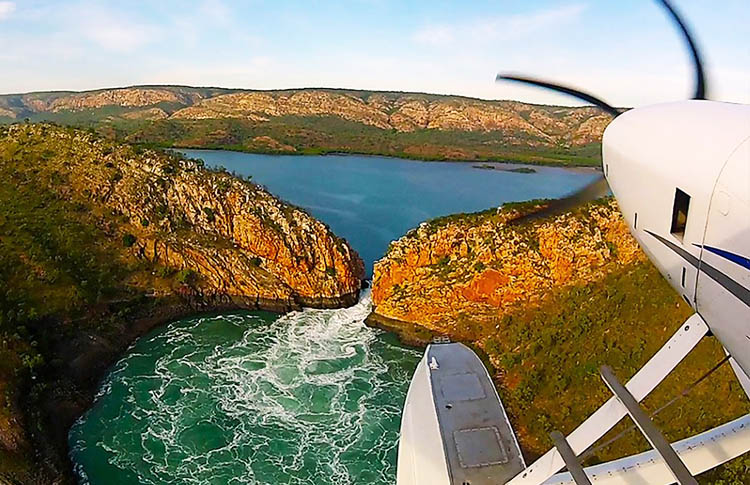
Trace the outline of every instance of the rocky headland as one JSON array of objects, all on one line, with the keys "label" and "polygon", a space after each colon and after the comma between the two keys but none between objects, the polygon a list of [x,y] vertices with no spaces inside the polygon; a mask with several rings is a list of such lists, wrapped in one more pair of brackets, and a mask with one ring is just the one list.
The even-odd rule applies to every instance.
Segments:
[{"label": "rocky headland", "polygon": [[[364,273],[363,262],[349,244],[304,211],[281,201],[253,182],[203,167],[201,162],[170,153],[114,143],[89,132],[45,124],[17,124],[0,128],[0,325],[0,483],[60,483],[72,480],[66,441],[68,427],[89,405],[100,377],[133,340],[156,325],[187,314],[224,309],[263,309],[283,312],[307,306],[333,308],[355,303]],[[150,102],[145,95],[132,103]]]},{"label": "rocky headland", "polygon": [[[439,335],[473,346],[491,367],[497,388],[529,462],[553,446],[548,434],[555,429],[568,434],[611,395],[598,374],[601,364],[611,365],[622,379],[628,379],[666,341],[691,312],[642,253],[612,199],[603,199],[562,214],[539,219],[523,217],[547,205],[545,201],[534,201],[471,214],[460,214],[426,222],[392,243],[386,255],[375,264],[372,294],[375,308],[367,323],[398,333],[405,342],[423,346]],[[726,365],[657,415],[655,421],[671,440],[680,439],[746,414],[750,408],[730,368]],[[720,343],[708,337],[644,402],[651,412],[677,396],[724,357]],[[616,437],[616,441],[595,448],[586,455],[586,465],[646,450],[647,444],[637,432],[628,432],[624,421],[604,438],[605,442]],[[741,483],[750,459],[740,458],[702,478],[702,483]]]},{"label": "rocky headland", "polygon": [[498,311],[510,307],[519,302],[534,304],[553,289],[600,279],[614,267],[644,261],[644,256],[631,236],[613,202],[593,205],[577,214],[563,214],[557,221],[536,225],[516,225],[513,221],[544,203],[510,204],[500,209],[477,214],[440,219],[424,223],[391,245],[386,256],[375,264],[373,287],[373,299],[379,315],[399,320],[414,322],[437,331],[460,325],[458,315],[465,314],[477,319],[486,314],[489,318],[498,318]]}]

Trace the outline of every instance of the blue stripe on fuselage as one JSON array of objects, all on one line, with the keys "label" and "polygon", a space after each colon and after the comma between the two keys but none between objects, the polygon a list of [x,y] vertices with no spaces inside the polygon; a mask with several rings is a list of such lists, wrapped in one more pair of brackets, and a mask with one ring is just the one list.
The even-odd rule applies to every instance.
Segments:
[{"label": "blue stripe on fuselage", "polygon": [[750,290],[706,262],[698,259],[683,248],[661,236],[646,229],[646,232],[676,253],[686,261],[715,281],[745,304],[746,306],[750,307]]},{"label": "blue stripe on fuselage", "polygon": [[709,246],[693,243],[694,246],[698,247],[702,247],[708,251],[726,259],[743,267],[750,270],[750,258],[745,257],[725,250]]}]

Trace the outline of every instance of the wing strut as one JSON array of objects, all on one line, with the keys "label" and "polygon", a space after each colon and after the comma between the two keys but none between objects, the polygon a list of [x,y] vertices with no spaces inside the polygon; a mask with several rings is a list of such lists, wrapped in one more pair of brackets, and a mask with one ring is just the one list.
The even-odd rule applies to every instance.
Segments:
[{"label": "wing strut", "polygon": [[[683,359],[698,343],[708,331],[707,325],[698,314],[694,314],[685,321],[676,332],[648,362],[635,374],[625,386],[634,399],[639,402],[647,396]],[[617,397],[613,396],[566,438],[575,455],[580,455],[628,414],[627,410]],[[540,485],[563,468],[565,463],[557,449],[553,448],[531,465],[509,481],[507,485]]]},{"label": "wing strut", "polygon": [[633,396],[620,382],[609,366],[601,366],[601,376],[609,388],[626,408],[628,413],[654,449],[658,452],[674,477],[680,485],[698,485],[696,480],[676,453]]},{"label": "wing strut", "polygon": [[[676,453],[693,475],[697,475],[750,451],[750,413],[734,420],[702,433],[671,444]],[[584,468],[586,473],[596,485],[621,485],[632,484],[667,485],[675,483],[674,476],[659,454],[653,450]],[[544,482],[544,485],[577,485],[570,473],[559,473]]]},{"label": "wing strut", "polygon": [[576,455],[563,435],[559,431],[555,431],[549,434],[556,448],[565,462],[566,467],[575,481],[576,485],[592,485]]}]

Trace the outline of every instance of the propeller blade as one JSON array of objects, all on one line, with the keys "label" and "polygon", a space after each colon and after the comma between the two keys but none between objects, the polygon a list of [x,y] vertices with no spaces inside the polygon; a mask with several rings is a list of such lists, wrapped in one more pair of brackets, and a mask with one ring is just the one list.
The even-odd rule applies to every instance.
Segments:
[{"label": "propeller blade", "polygon": [[668,12],[681,31],[682,34],[690,49],[694,65],[696,81],[696,87],[693,99],[701,100],[706,99],[706,83],[702,60],[698,49],[692,35],[679,14],[668,0],[658,0]]},{"label": "propeller blade", "polygon": [[558,85],[535,79],[507,74],[498,74],[495,81],[500,81],[505,80],[528,84],[553,90],[573,96],[597,106],[614,117],[618,116],[622,111],[597,98],[587,93],[565,86]]},{"label": "propeller blade", "polygon": [[562,198],[550,201],[548,205],[540,210],[510,221],[509,224],[515,224],[531,220],[545,218],[551,216],[557,215],[580,205],[603,197],[607,195],[609,188],[606,179],[601,175],[581,189],[572,194]]}]

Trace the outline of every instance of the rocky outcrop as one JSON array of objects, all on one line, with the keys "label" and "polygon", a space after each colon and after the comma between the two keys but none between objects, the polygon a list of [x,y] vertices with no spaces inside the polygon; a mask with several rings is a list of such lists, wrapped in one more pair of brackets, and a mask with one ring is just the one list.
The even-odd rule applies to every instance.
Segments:
[{"label": "rocky outcrop", "polygon": [[372,295],[377,314],[392,319],[415,323],[439,332],[450,333],[464,314],[493,319],[520,303],[533,304],[553,289],[598,280],[614,268],[643,260],[644,256],[631,236],[613,200],[592,204],[550,220],[514,224],[517,217],[544,204],[511,205],[479,214],[451,217],[424,223],[391,245],[386,256],[375,264]]},{"label": "rocky outcrop", "polygon": [[351,96],[330,93],[323,91],[300,91],[288,94],[284,93],[275,96],[265,93],[238,93],[219,96],[205,100],[192,107],[174,113],[173,118],[180,119],[235,118],[248,118],[263,122],[269,118],[289,115],[302,116],[333,116],[384,129],[390,129],[388,115]]},{"label": "rocky outcrop", "polygon": [[579,125],[572,134],[566,135],[568,141],[574,145],[583,145],[600,141],[602,138],[603,132],[611,120],[611,116],[604,114],[599,114],[588,118]]},{"label": "rocky outcrop", "polygon": [[364,274],[362,261],[346,242],[333,234],[328,227],[301,210],[281,201],[259,186],[224,173],[206,170],[200,163],[174,155],[151,151],[136,153],[131,146],[113,144],[83,132],[36,125],[14,125],[7,130],[6,139],[30,138],[51,146],[65,146],[73,155],[65,158],[65,174],[69,182],[56,187],[64,197],[79,199],[111,214],[107,223],[133,254],[185,274],[184,285],[207,297],[219,295],[251,302],[258,300],[280,302],[282,307],[295,308],[301,305],[338,306],[354,303]]},{"label": "rocky outcrop", "polygon": [[189,88],[169,86],[139,86],[124,88],[106,89],[78,92],[69,92],[61,91],[4,95],[0,95],[0,109],[6,109],[14,113],[18,117],[25,117],[31,115],[43,113],[62,113],[111,107],[130,108],[127,112],[138,111],[144,108],[159,107],[159,105],[170,105],[178,107],[190,106],[198,102],[205,97],[229,91],[210,88]]},{"label": "rocky outcrop", "polygon": [[130,120],[160,120],[168,118],[169,116],[165,111],[159,108],[150,108],[142,110],[133,111],[122,114],[122,118]]},{"label": "rocky outcrop", "polygon": [[591,143],[601,137],[606,122],[589,122],[594,118],[607,121],[609,117],[592,108],[559,108],[552,110],[543,107],[514,102],[499,102],[453,97],[442,97],[412,94],[386,96],[381,94],[359,97],[351,94],[312,90],[294,92],[270,93],[233,93],[203,100],[195,105],[178,111],[172,115],[172,119],[214,119],[231,118],[246,119],[261,122],[280,116],[333,116],[383,129],[407,132],[424,129],[447,131],[504,131],[538,138],[539,142],[552,144],[563,142],[578,144]]}]

